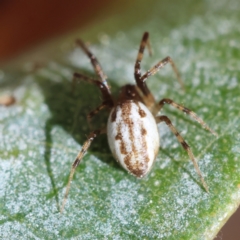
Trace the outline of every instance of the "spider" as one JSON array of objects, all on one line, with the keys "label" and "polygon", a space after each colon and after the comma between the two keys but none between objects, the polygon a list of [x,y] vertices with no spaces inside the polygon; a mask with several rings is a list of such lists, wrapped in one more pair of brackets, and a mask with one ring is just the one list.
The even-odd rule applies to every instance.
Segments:
[{"label": "spider", "polygon": [[157,124],[164,122],[170,129],[189,156],[193,163],[196,171],[199,176],[206,191],[209,192],[207,184],[205,182],[194,155],[189,146],[181,135],[173,125],[170,119],[166,116],[158,115],[164,104],[168,104],[189,115],[206,129],[216,136],[218,135],[207,126],[205,122],[189,109],[177,103],[170,99],[165,98],[158,102],[154,98],[146,84],[147,79],[155,74],[168,63],[170,63],[178,79],[183,88],[183,84],[178,71],[173,61],[169,56],[160,61],[152,68],[142,75],[141,72],[141,63],[146,45],[151,55],[151,50],[149,40],[149,33],[145,32],[143,35],[135,64],[134,76],[136,81],[136,85],[127,84],[121,88],[119,96],[116,100],[112,97],[110,89],[104,73],[98,61],[81,39],[77,39],[77,43],[89,58],[98,78],[94,79],[75,72],[73,78],[73,84],[78,81],[82,80],[95,85],[100,89],[102,97],[102,103],[94,110],[88,114],[89,120],[103,109],[107,107],[110,111],[106,128],[95,130],[91,132],[81,149],[72,165],[71,170],[62,205],[61,212],[63,211],[70,188],[71,183],[75,171],[94,139],[100,134],[107,133],[108,141],[112,154],[122,167],[137,178],[141,178],[147,175],[151,169],[158,153],[160,145]]}]

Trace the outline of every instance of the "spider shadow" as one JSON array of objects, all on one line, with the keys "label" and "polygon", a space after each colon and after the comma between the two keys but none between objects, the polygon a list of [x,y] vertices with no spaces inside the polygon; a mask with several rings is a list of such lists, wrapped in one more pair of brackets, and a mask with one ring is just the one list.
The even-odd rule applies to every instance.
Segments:
[{"label": "spider shadow", "polygon": [[[62,128],[68,133],[81,145],[85,142],[89,133],[93,130],[106,127],[109,111],[103,110],[96,115],[89,124],[87,120],[87,114],[101,103],[101,95],[99,89],[91,84],[82,82],[76,86],[73,94],[71,81],[66,80],[55,82],[45,77],[38,77],[37,82],[43,92],[44,100],[48,107],[51,113],[51,117],[47,121],[45,125],[45,146],[44,159],[52,187],[52,192],[49,193],[47,197],[49,198],[54,196],[59,209],[59,196],[58,191],[60,190],[56,186],[51,165],[51,156],[53,141],[52,129],[56,126],[60,126]],[[111,167],[117,168],[122,170],[115,160],[113,158],[108,145],[106,134],[102,134],[95,139],[88,151],[103,161],[109,164],[111,163]],[[111,90],[116,91],[120,88],[111,82]],[[64,182],[66,186],[68,179],[68,175]],[[80,149],[76,149],[76,156],[77,154]],[[88,72],[84,75],[91,76]],[[73,162],[76,159],[72,159]],[[69,170],[70,172],[70,165]]]},{"label": "spider shadow", "polygon": [[[195,176],[193,176],[193,175],[187,168],[183,166],[185,162],[186,161],[179,161],[175,160],[174,155],[169,153],[169,151],[162,149],[160,150],[173,162],[176,167],[179,167],[183,169],[185,173],[187,173],[194,182],[204,191],[206,191],[204,187],[202,185],[201,181]],[[193,163],[192,166],[195,169]],[[196,170],[195,170],[196,174],[197,174]],[[191,161],[190,158],[189,161]]]}]

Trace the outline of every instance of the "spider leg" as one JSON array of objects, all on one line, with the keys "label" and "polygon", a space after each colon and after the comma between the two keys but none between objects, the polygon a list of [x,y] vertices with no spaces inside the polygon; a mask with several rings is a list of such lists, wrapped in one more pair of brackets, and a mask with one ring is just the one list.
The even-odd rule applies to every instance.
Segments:
[{"label": "spider leg", "polygon": [[170,99],[164,98],[159,103],[157,107],[158,109],[158,113],[161,110],[165,103],[169,104],[183,112],[189,115],[196,121],[203,126],[206,130],[210,131],[213,135],[218,136],[216,132],[211,129],[200,117],[198,117],[196,113],[185,107],[177,103]]},{"label": "spider leg", "polygon": [[73,75],[72,86],[72,91],[74,92],[76,83],[81,81],[82,80],[89,83],[94,84],[100,89],[102,95],[103,101],[103,103],[102,104],[106,106],[111,107],[113,106],[113,100],[110,92],[106,85],[99,81],[100,80],[93,79],[91,78],[78,73],[74,73]]},{"label": "spider leg", "polygon": [[77,167],[80,163],[86,152],[90,146],[93,140],[99,135],[106,132],[105,128],[104,130],[96,130],[90,133],[90,134],[84,144],[83,144],[82,148],[78,154],[75,160],[72,165],[69,178],[66,189],[63,201],[60,212],[62,213],[64,209],[66,203],[70,188],[71,184],[75,171]]},{"label": "spider leg", "polygon": [[90,121],[97,113],[103,109],[108,106],[106,102],[102,102],[102,104],[97,107],[97,108],[93,110],[87,115],[87,119]]},{"label": "spider leg", "polygon": [[154,102],[155,101],[153,96],[152,95],[145,82],[141,80],[141,63],[143,56],[144,51],[146,46],[146,44],[149,50],[150,55],[152,54],[149,41],[149,33],[147,32],[146,31],[143,35],[140,45],[137,57],[135,64],[134,76],[136,81],[137,85],[143,93],[146,96],[151,100]]},{"label": "spider leg", "polygon": [[202,175],[201,170],[200,170],[195,157],[190,147],[186,142],[184,139],[177,130],[172,124],[170,119],[166,116],[157,116],[156,119],[157,123],[165,122],[168,127],[169,127],[172,132],[177,138],[177,139],[182,146],[187,152],[194,165],[196,171],[199,176],[204,187],[207,192],[209,192],[208,187]]},{"label": "spider leg", "polygon": [[107,82],[106,78],[107,78],[105,74],[104,74],[100,64],[97,59],[91,52],[85,44],[81,39],[77,39],[76,42],[77,45],[80,46],[85,53],[89,58],[94,69],[96,74],[97,74],[101,83],[105,86],[109,93],[110,93],[110,89]]},{"label": "spider leg", "polygon": [[171,58],[171,57],[167,56],[169,57],[167,57],[160,61],[153,67],[149,70],[143,75],[141,76],[140,81],[144,82],[151,76],[155,74],[162,68],[167,64],[170,63],[174,72],[175,72],[177,79],[179,82],[182,88],[184,89],[184,85],[182,80],[180,76],[180,74],[176,66]]}]

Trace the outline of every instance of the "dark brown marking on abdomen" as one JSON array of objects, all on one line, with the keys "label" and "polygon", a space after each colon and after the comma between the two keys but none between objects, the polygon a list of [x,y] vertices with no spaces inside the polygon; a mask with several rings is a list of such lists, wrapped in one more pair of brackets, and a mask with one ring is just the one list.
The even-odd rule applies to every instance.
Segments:
[{"label": "dark brown marking on abdomen", "polygon": [[[130,142],[131,142],[132,152],[125,156],[124,161],[129,171],[136,176],[139,177],[143,176],[146,171],[147,167],[147,164],[150,160],[147,153],[147,149],[146,136],[147,132],[143,125],[141,118],[146,116],[146,113],[142,110],[137,102],[128,101],[121,104],[122,116],[123,121],[128,127]],[[135,145],[136,141],[133,129],[133,124],[138,124],[139,129],[140,127],[140,132],[142,135],[139,139],[141,147],[141,148],[142,149],[138,150]],[[130,115],[132,108],[132,104],[136,104],[138,106],[140,118],[139,117],[140,122],[135,122],[131,117],[130,119]],[[132,163],[130,158],[134,158],[136,162]],[[143,159],[144,160],[140,161],[139,160],[139,159]]]},{"label": "dark brown marking on abdomen", "polygon": [[125,155],[128,154],[125,143],[123,140],[122,134],[121,131],[122,128],[121,123],[118,123],[117,130],[117,136],[116,134],[115,139],[120,141],[120,150],[121,154]]}]

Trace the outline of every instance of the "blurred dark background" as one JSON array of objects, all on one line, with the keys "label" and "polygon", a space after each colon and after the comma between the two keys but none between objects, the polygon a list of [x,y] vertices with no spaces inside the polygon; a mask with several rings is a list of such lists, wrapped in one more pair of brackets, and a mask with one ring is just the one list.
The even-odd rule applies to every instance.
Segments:
[{"label": "blurred dark background", "polygon": [[50,38],[52,38],[77,28],[80,28],[90,23],[99,18],[103,15],[104,9],[111,7],[114,4],[109,0],[102,0],[98,1],[94,0],[87,1],[79,0],[71,0],[67,1],[61,0],[42,1],[38,0],[31,1],[27,0],[0,0],[0,62],[16,56],[25,50]]},{"label": "blurred dark background", "polygon": [[[114,5],[113,1],[107,0],[93,0],[89,1],[77,0],[71,0],[67,1],[61,0],[42,1],[38,0],[31,1],[25,0],[0,0],[0,62],[3,62],[12,59],[25,51],[50,39],[72,31],[72,30],[82,28],[99,18],[103,17],[104,9],[109,8]],[[221,230],[216,238],[216,239],[231,240],[240,240],[240,234],[239,224],[240,220],[240,208],[230,219]],[[124,11],[124,7],[127,7],[126,2],[124,0],[121,8],[111,14],[118,14],[122,11]]]}]

